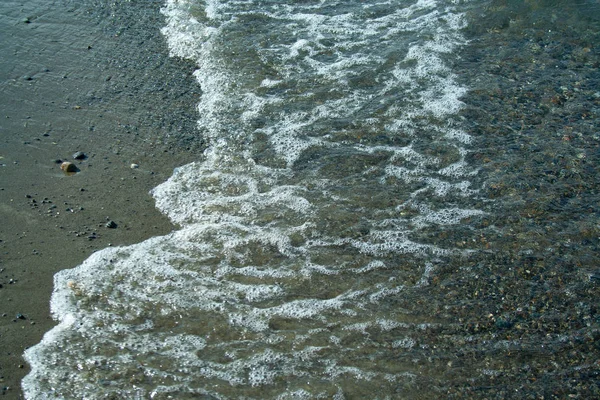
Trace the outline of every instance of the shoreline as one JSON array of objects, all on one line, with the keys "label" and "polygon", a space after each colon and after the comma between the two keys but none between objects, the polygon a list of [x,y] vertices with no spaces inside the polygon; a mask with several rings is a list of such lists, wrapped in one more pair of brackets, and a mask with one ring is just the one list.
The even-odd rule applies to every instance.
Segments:
[{"label": "shoreline", "polygon": [[[38,343],[46,332],[56,325],[49,312],[50,295],[53,289],[53,275],[60,270],[74,268],[96,251],[111,246],[127,245],[170,232],[175,228],[155,207],[149,191],[170,177],[173,169],[197,159],[204,146],[196,129],[195,105],[200,92],[192,75],[192,63],[170,58],[156,21],[162,21],[158,2],[138,5],[100,5],[93,2],[46,5],[36,1],[23,6],[12,2],[6,5],[0,27],[6,33],[0,43],[3,52],[13,56],[0,62],[2,122],[0,126],[0,218],[3,222],[0,232],[0,339],[2,346],[0,361],[0,393],[7,399],[22,398],[20,382],[30,369],[21,356],[25,349]],[[60,169],[59,160],[74,162],[81,172],[68,177]],[[85,153],[86,159],[76,161],[72,155],[79,150]],[[115,221],[116,228],[107,227],[108,221]]]},{"label": "shoreline", "polygon": [[[424,362],[419,388],[433,387],[451,398],[514,397],[598,397],[598,365],[599,315],[593,300],[600,294],[598,199],[596,192],[600,139],[597,134],[599,97],[593,83],[597,82],[600,54],[594,46],[598,32],[590,29],[585,37],[578,37],[566,23],[552,28],[552,33],[515,18],[511,9],[499,8],[493,16],[500,22],[486,21],[489,31],[473,32],[477,40],[464,51],[454,71],[473,85],[464,99],[466,106],[460,114],[479,143],[469,157],[481,168],[481,207],[491,212],[471,232],[465,232],[464,246],[477,250],[466,260],[440,265],[423,290],[428,301],[419,300],[421,311],[448,323],[422,332],[419,342],[442,355],[431,364]],[[0,218],[8,222],[0,231],[0,316],[0,341],[7,350],[0,358],[0,388],[8,386],[3,398],[20,398],[20,379],[29,371],[21,356],[25,347],[36,344],[53,325],[48,308],[54,273],[77,266],[93,252],[107,247],[135,243],[170,232],[175,227],[156,210],[148,191],[171,176],[171,169],[197,159],[203,144],[195,131],[194,108],[199,89],[191,76],[194,66],[168,56],[159,29],[158,1],[121,10],[98,4],[75,5],[67,20],[95,22],[93,34],[86,30],[78,40],[64,32],[71,54],[43,58],[49,62],[43,66],[20,55],[14,63],[28,68],[3,68],[3,91],[11,94],[0,125],[1,155]],[[55,9],[37,17],[21,12],[13,19],[24,44],[27,31],[60,18]],[[58,169],[57,158],[76,162],[82,172],[68,178]],[[74,152],[83,150],[89,157],[82,161],[71,160]],[[497,45],[514,59],[499,60]],[[105,227],[109,219],[117,224],[116,230]],[[440,233],[432,230],[432,240],[442,240]],[[46,38],[50,50],[59,45]]]}]

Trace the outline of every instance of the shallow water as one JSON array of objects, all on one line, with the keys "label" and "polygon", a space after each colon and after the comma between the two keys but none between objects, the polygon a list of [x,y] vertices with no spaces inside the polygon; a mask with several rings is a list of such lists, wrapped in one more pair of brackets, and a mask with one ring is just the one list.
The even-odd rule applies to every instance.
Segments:
[{"label": "shallow water", "polygon": [[[356,3],[316,1],[284,6],[280,2],[168,1],[163,10],[167,24],[162,30],[173,56],[189,58],[199,66],[195,74],[203,93],[199,105],[199,135],[208,140],[210,148],[194,163],[177,168],[171,178],[152,191],[158,208],[181,228],[171,234],[128,247],[103,249],[77,268],[57,273],[51,307],[60,324],[25,355],[33,368],[23,385],[27,398],[180,398],[204,396],[218,398],[426,398],[469,386],[486,387],[499,376],[516,376],[512,367],[525,365],[505,355],[528,347],[533,336],[519,333],[519,316],[529,323],[537,318],[508,301],[521,271],[515,268],[512,247],[526,236],[511,235],[523,225],[507,226],[508,205],[523,206],[505,186],[516,159],[509,142],[523,138],[498,134],[509,122],[498,124],[494,132],[484,131],[479,104],[467,101],[470,93],[493,89],[493,83],[483,72],[495,64],[478,65],[475,58],[493,57],[478,47],[477,40],[489,32],[519,30],[519,5],[471,2],[421,0]],[[547,16],[556,4],[526,8],[532,19]],[[470,78],[461,64],[466,59],[479,68]],[[577,292],[596,289],[588,281],[572,287]],[[497,108],[488,125],[509,116]],[[481,26],[472,25],[478,12],[485,17]],[[564,339],[549,340],[550,349]],[[549,357],[542,348],[538,359]],[[505,189],[494,198],[496,188]]]}]

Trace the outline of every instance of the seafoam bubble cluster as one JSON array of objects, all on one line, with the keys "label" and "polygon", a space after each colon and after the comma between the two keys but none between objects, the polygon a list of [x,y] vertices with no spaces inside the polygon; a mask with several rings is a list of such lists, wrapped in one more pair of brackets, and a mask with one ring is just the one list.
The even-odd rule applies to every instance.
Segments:
[{"label": "seafoam bubble cluster", "polygon": [[28,398],[93,398],[118,397],[159,399],[186,395],[219,398],[341,398],[346,394],[394,393],[400,385],[415,380],[407,354],[417,350],[419,333],[434,323],[413,318],[410,311],[395,306],[402,296],[412,296],[427,285],[441,257],[460,257],[465,251],[448,244],[428,240],[421,232],[457,225],[482,213],[467,205],[476,192],[469,181],[478,172],[465,161],[472,138],[451,118],[461,107],[460,97],[466,90],[457,84],[445,60],[461,43],[462,17],[445,0],[375,1],[359,4],[337,1],[282,2],[169,0],[163,9],[168,25],[162,29],[173,55],[194,60],[198,68],[195,74],[203,93],[199,106],[199,130],[211,144],[198,161],[178,168],[170,179],[152,190],[158,208],[180,227],[171,234],[131,246],[101,250],[76,268],[57,273],[51,309],[60,323],[40,344],[25,353],[33,369],[23,383]]}]

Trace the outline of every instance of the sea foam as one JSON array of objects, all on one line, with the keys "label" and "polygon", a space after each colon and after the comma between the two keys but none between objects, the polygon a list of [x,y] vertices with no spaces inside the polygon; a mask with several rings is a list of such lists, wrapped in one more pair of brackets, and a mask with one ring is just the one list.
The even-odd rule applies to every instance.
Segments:
[{"label": "sea foam", "polygon": [[163,11],[168,24],[162,30],[173,56],[191,59],[198,65],[194,74],[201,88],[198,129],[211,146],[196,162],[178,168],[169,179],[151,191],[158,208],[178,226],[177,231],[135,245],[101,250],[77,267],[56,274],[51,309],[59,324],[24,355],[33,368],[22,384],[27,398],[179,398],[185,395],[224,398],[343,398],[345,393],[394,393],[398,383],[415,380],[409,364],[400,367],[394,356],[417,348],[416,335],[430,323],[416,322],[393,304],[403,296],[410,296],[427,285],[440,257],[461,257],[466,251],[420,237],[422,231],[456,225],[482,214],[467,204],[477,192],[470,180],[478,171],[465,161],[472,139],[450,116],[458,112],[465,89],[458,84],[448,65],[447,57],[462,44],[463,17],[448,2],[428,0],[414,2],[376,1],[358,5],[333,1],[309,1],[296,4],[250,1],[167,1]]}]

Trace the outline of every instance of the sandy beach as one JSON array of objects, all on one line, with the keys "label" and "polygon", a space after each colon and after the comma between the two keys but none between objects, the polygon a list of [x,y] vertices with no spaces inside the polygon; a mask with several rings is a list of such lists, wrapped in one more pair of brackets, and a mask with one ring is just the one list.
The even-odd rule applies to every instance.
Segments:
[{"label": "sandy beach", "polygon": [[[474,10],[468,17],[477,23],[467,29],[469,44],[454,61],[453,71],[470,91],[461,99],[466,105],[457,117],[475,140],[466,161],[481,167],[476,180],[478,208],[486,212],[483,218],[442,231],[435,227],[414,239],[469,250],[469,257],[439,263],[416,299],[398,296],[395,308],[415,310],[416,318],[433,317],[441,323],[419,332],[419,345],[404,354],[408,363],[420,359],[419,376],[407,393],[442,393],[448,398],[597,398],[600,393],[600,314],[596,303],[600,292],[600,211],[598,206],[600,85],[599,17],[584,19],[572,10],[554,16],[550,7],[537,9],[539,3],[491,2],[493,10]],[[103,248],[137,243],[177,228],[155,209],[149,190],[170,178],[173,168],[198,160],[206,145],[196,127],[199,87],[192,77],[195,65],[170,57],[160,30],[162,1],[118,2],[61,0],[50,2],[33,0],[25,4],[7,0],[0,15],[0,65],[0,394],[3,399],[22,399],[20,381],[30,370],[21,355],[56,324],[48,310],[55,272],[77,266],[92,253]],[[59,169],[62,161],[74,162],[80,172],[69,176]],[[86,153],[82,159],[73,159],[76,152]]]},{"label": "sandy beach", "polygon": [[[171,231],[175,227],[155,209],[149,190],[169,177],[173,168],[195,159],[204,146],[195,129],[195,105],[199,90],[192,79],[193,66],[168,57],[167,51],[159,31],[162,18],[159,12],[160,2],[145,2],[139,5],[112,5],[63,1],[51,2],[35,1],[24,3],[4,2],[0,23],[0,50],[4,56],[0,61],[0,259],[0,392],[7,399],[22,398],[20,381],[29,368],[22,358],[23,350],[37,343],[54,324],[49,311],[49,301],[53,286],[53,274],[62,269],[75,267],[95,251],[106,247],[129,244]],[[61,171],[59,160],[73,162],[80,171],[70,177]],[[72,157],[78,150],[86,154],[84,159],[76,160]],[[111,220],[117,228],[106,227]]]}]

